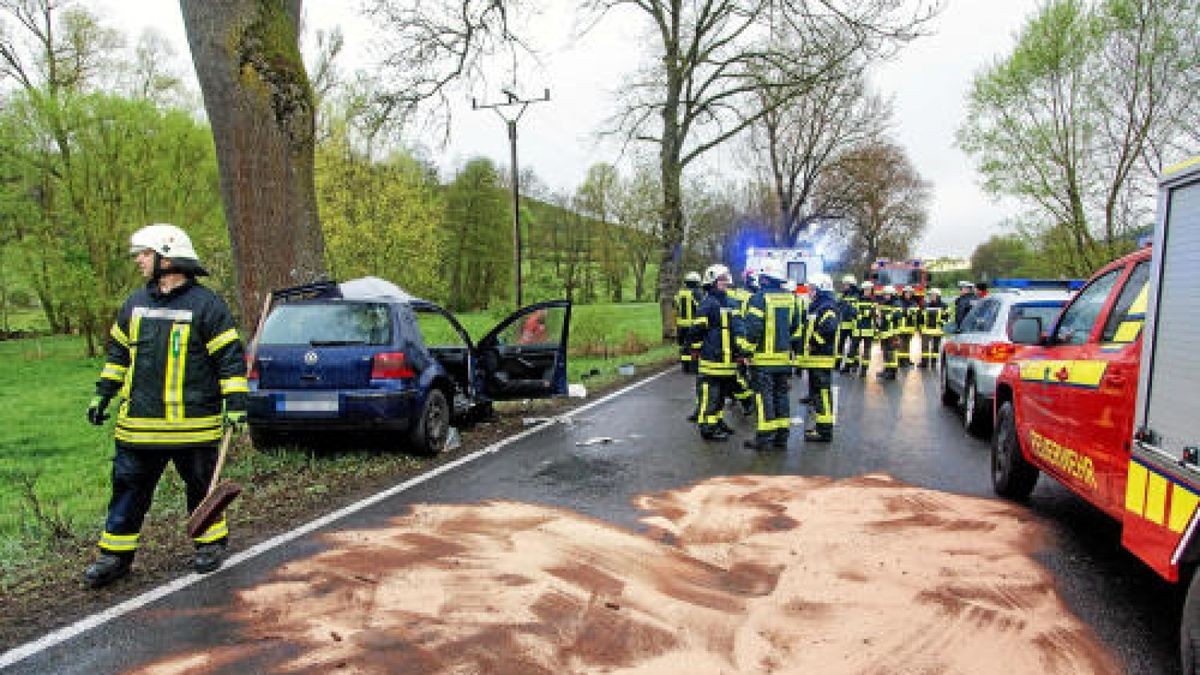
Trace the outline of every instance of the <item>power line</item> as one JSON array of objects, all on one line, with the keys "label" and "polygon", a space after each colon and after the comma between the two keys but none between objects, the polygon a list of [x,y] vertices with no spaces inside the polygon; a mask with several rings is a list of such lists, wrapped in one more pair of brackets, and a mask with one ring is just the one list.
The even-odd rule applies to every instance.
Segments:
[{"label": "power line", "polygon": [[[510,145],[510,162],[513,223],[514,263],[514,282],[515,308],[522,307],[522,265],[519,196],[519,174],[517,162],[517,123],[530,104],[550,100],[549,88],[545,89],[542,98],[522,99],[509,89],[501,89],[507,100],[503,102],[481,105],[472,97],[472,106],[473,110],[486,109],[493,109],[506,124]],[[506,117],[501,109],[519,105],[519,110],[514,117]]]}]

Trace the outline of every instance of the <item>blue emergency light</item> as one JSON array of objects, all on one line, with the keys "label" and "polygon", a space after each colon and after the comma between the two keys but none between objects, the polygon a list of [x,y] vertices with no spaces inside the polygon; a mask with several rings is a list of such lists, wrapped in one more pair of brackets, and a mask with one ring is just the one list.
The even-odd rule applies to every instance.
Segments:
[{"label": "blue emergency light", "polygon": [[1040,279],[1018,278],[998,278],[992,281],[993,290],[1003,288],[1033,290],[1041,289],[1050,290],[1061,290],[1076,291],[1083,287],[1085,280],[1079,279]]}]

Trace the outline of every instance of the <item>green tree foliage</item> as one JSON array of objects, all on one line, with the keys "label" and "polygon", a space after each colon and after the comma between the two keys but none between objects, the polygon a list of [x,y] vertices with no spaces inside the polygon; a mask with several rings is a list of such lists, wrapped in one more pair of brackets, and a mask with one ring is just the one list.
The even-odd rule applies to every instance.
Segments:
[{"label": "green tree foliage", "polygon": [[329,267],[335,277],[341,279],[370,275],[383,277],[419,296],[439,301],[446,300],[448,288],[443,264],[446,242],[442,237],[445,220],[445,211],[436,177],[428,168],[409,155],[399,152],[382,162],[373,162],[351,148],[344,125],[334,126],[331,135],[316,152],[316,185]]},{"label": "green tree foliage", "polygon": [[973,84],[967,119],[957,135],[960,145],[974,156],[989,192],[1016,197],[1027,206],[1035,237],[1051,239],[1072,273],[1082,275],[1126,249],[1130,234],[1152,218],[1154,182],[1163,165],[1197,152],[1195,90],[1200,62],[1200,43],[1197,39],[1200,5],[1193,0],[1055,0],[1042,6],[1025,26],[1012,53],[978,75]]},{"label": "green tree foliage", "polygon": [[469,161],[446,190],[446,226],[442,235],[446,238],[446,262],[444,267],[449,277],[448,305],[455,310],[480,309],[498,301],[511,303],[512,285],[512,256],[511,207],[501,187],[501,181],[495,166],[488,158],[476,158]]},{"label": "green tree foliage", "polygon": [[[0,135],[6,140],[2,199],[5,228],[24,277],[31,281],[53,331],[81,330],[89,339],[89,353],[102,343],[118,303],[140,280],[128,259],[128,236],[134,230],[151,222],[172,222],[187,229],[218,284],[229,281],[232,274],[218,192],[215,162],[210,132],[183,112],[157,109],[151,102],[95,94],[60,97],[53,106],[32,96],[13,96],[0,115]],[[62,128],[62,144],[45,142]]]},{"label": "green tree foliage", "polygon": [[1037,253],[1028,241],[1018,235],[995,235],[977,246],[971,256],[971,272],[974,278],[989,280],[1001,277],[1033,277],[1046,275],[1044,266],[1039,264],[1036,258]]}]

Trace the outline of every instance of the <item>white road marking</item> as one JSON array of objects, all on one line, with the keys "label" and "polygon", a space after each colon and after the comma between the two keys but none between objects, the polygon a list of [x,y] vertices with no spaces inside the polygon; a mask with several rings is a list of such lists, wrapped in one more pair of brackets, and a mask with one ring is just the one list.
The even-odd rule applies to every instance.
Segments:
[{"label": "white road marking", "polygon": [[495,453],[509,445],[541,431],[555,424],[631,391],[676,370],[668,369],[641,380],[594,401],[549,419],[543,423],[497,442],[487,447],[448,463],[291,530],[231,556],[218,571],[205,575],[192,573],[152,589],[109,608],[54,631],[38,639],[12,649],[0,656],[0,668],[10,666],[178,591],[185,589],[206,578],[215,576],[280,546],[407,490],[426,481],[484,456]]}]

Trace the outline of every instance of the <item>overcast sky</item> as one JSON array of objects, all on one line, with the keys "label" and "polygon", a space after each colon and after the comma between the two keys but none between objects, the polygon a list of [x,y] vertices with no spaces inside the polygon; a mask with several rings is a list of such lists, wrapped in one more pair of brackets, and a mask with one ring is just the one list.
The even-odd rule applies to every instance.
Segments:
[{"label": "overcast sky", "polygon": [[[1002,224],[1014,209],[1012,204],[994,203],[978,188],[979,180],[968,157],[954,147],[954,134],[964,116],[970,79],[978,70],[1011,50],[1017,33],[1039,0],[950,0],[933,27],[934,34],[910,44],[897,59],[878,68],[872,79],[878,92],[894,97],[897,125],[893,132],[933,191],[928,232],[915,249],[920,257],[968,256],[977,244],[1004,230]],[[550,0],[551,11],[539,21],[545,37],[544,69],[521,74],[515,90],[524,98],[535,98],[549,87],[551,101],[530,105],[519,123],[518,165],[530,169],[553,188],[570,189],[579,184],[591,163],[615,160],[615,148],[597,141],[593,134],[610,111],[611,92],[619,86],[621,74],[633,67],[640,57],[634,15],[618,16],[579,39],[572,34],[568,1]],[[473,110],[466,95],[454,111],[450,147],[427,144],[430,157],[448,172],[473,155],[484,155],[507,167],[510,150],[503,121],[491,110]],[[176,45],[182,62],[190,74],[190,60],[178,5],[174,0],[84,0],[108,22],[136,38],[144,28],[154,27]],[[357,3],[350,0],[305,0],[308,31],[340,25],[348,38],[344,66],[369,62],[369,30],[353,10]],[[500,100],[499,82],[494,92],[475,92],[481,104]]]}]

